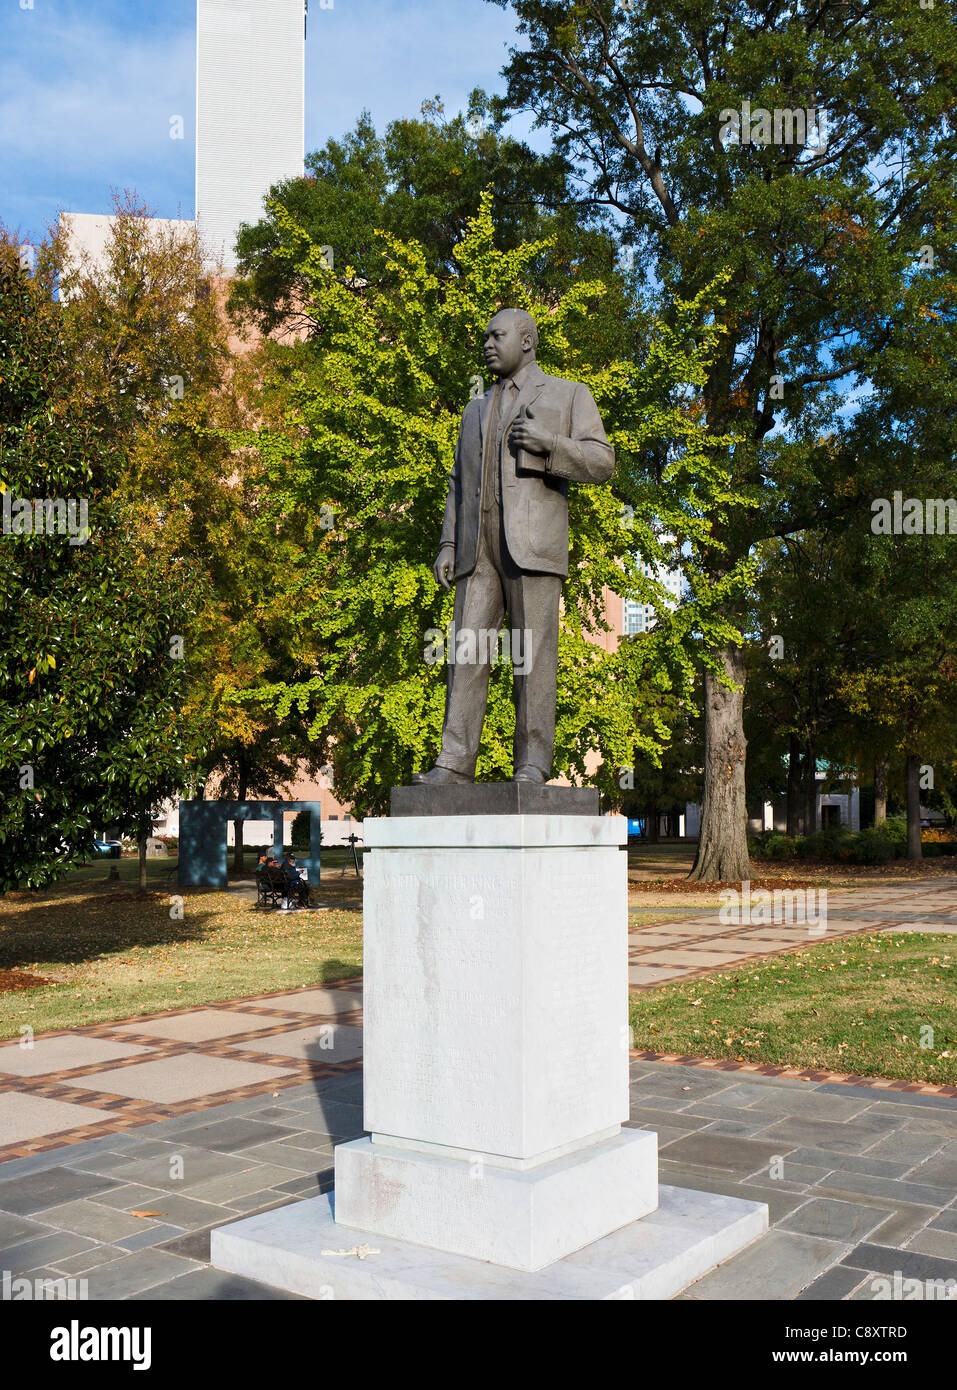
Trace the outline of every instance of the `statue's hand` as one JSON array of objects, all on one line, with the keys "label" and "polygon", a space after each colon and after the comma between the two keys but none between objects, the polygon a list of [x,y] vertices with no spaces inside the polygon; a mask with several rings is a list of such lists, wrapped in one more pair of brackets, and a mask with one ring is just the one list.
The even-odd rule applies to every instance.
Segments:
[{"label": "statue's hand", "polygon": [[437,558],[433,566],[433,574],[437,582],[444,588],[448,590],[454,577],[455,553],[455,546],[447,543],[442,545]]},{"label": "statue's hand", "polygon": [[513,423],[510,433],[510,441],[513,446],[537,455],[548,455],[552,450],[554,443],[554,434],[536,422],[530,408]]}]

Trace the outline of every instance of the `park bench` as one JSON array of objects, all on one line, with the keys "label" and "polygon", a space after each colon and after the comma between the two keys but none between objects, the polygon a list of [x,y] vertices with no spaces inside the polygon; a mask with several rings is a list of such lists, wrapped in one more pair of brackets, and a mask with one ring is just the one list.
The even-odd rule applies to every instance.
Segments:
[{"label": "park bench", "polygon": [[285,894],[285,880],[281,869],[274,867],[268,867],[258,871],[256,875],[257,889],[257,908],[280,908]]}]

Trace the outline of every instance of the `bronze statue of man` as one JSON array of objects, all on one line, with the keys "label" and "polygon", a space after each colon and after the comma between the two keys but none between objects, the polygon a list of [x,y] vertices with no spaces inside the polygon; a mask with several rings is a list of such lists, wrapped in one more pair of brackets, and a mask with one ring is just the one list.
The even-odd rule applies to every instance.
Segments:
[{"label": "bronze statue of man", "polygon": [[[536,363],[537,327],[528,311],[507,308],[494,315],[484,335],[484,360],[498,381],[480,398],[470,401],[463,414],[445,509],[440,549],[432,571],[445,589],[455,580],[454,630],[461,634],[497,633],[507,612],[511,628],[515,713],[513,781],[544,784],[551,775],[555,730],[559,610],[562,582],[569,572],[568,481],[606,483],[614,471],[614,456],[593,398],[586,385],[546,375]],[[413,776],[413,783],[430,785],[473,782],[487,700],[491,657],[489,644],[472,640],[465,661],[450,654],[442,747],[433,769]]]}]

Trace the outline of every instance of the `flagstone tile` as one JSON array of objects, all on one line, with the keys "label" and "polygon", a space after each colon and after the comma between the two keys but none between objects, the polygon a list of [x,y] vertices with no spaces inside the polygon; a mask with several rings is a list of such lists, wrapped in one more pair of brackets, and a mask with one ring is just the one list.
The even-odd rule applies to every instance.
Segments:
[{"label": "flagstone tile", "polygon": [[65,1259],[60,1258],[55,1261],[56,1269],[66,1274],[74,1276],[84,1276],[92,1269],[120,1258],[127,1252],[111,1244],[91,1244],[86,1250]]},{"label": "flagstone tile", "polygon": [[31,1047],[23,1047],[18,1043],[0,1045],[0,1072],[24,1077],[40,1075],[83,1066],[110,1062],[131,1056],[148,1054],[150,1049],[141,1045],[111,1041],[78,1033],[35,1039]]},{"label": "flagstone tile", "polygon": [[951,1260],[957,1263],[957,1234],[933,1229],[925,1228],[909,1239],[906,1248],[911,1251]]},{"label": "flagstone tile", "polygon": [[204,1227],[232,1217],[232,1212],[223,1206],[196,1199],[192,1196],[157,1188],[131,1184],[127,1187],[105,1194],[95,1200],[114,1209],[128,1212],[132,1210],[145,1210],[157,1213],[154,1220],[185,1229]]},{"label": "flagstone tile", "polygon": [[61,1165],[0,1182],[0,1211],[31,1216],[42,1213],[45,1209],[76,1199],[85,1198],[122,1185],[114,1179],[86,1173],[75,1172]]},{"label": "flagstone tile", "polygon": [[957,1191],[957,1158],[943,1153],[927,1159],[907,1174],[908,1181],[927,1183],[932,1185],[949,1186],[952,1190]]},{"label": "flagstone tile", "polygon": [[957,1261],[924,1254],[915,1250],[899,1250],[874,1243],[862,1242],[845,1254],[840,1262],[846,1267],[857,1268],[888,1276],[899,1273],[903,1279],[913,1278],[924,1280],[932,1279],[957,1280]]},{"label": "flagstone tile", "polygon": [[747,952],[740,950],[723,951],[725,950],[709,948],[691,951],[668,949],[656,952],[654,956],[654,964],[677,965],[698,969],[712,965],[726,964],[742,958]]},{"label": "flagstone tile", "polygon": [[288,1138],[296,1132],[294,1127],[278,1125],[240,1117],[221,1120],[215,1119],[207,1123],[200,1123],[180,1131],[177,1137],[178,1141],[220,1152],[237,1152],[281,1138]]},{"label": "flagstone tile", "polygon": [[70,1103],[22,1092],[5,1092],[0,1099],[0,1146],[87,1126],[107,1117],[107,1113],[94,1107],[92,1100],[89,1106]]},{"label": "flagstone tile", "polygon": [[844,1268],[836,1265],[815,1280],[796,1296],[796,1301],[838,1301],[846,1299],[862,1285],[865,1276],[859,1271]]},{"label": "flagstone tile", "polygon": [[191,1053],[165,1057],[124,1068],[100,1072],[79,1078],[74,1084],[78,1087],[167,1104],[203,1096],[289,1075],[284,1069],[202,1054]]},{"label": "flagstone tile", "polygon": [[867,1110],[868,1102],[864,1100],[833,1095],[820,1096],[815,1090],[799,1091],[785,1091],[780,1089],[764,1088],[750,1106],[749,1110],[796,1116],[809,1116],[838,1122],[852,1119]]},{"label": "flagstone tile", "polygon": [[48,1209],[44,1213],[44,1220],[56,1227],[104,1243],[111,1243],[142,1230],[146,1226],[156,1225],[157,1221],[150,1219],[146,1220],[134,1217],[125,1212],[85,1199],[81,1199]]},{"label": "flagstone tile", "polygon": [[857,1243],[865,1238],[886,1220],[886,1213],[883,1209],[865,1204],[825,1198],[813,1198],[781,1221],[779,1229],[801,1232],[808,1235]]},{"label": "flagstone tile", "polygon": [[[874,1127],[879,1121],[865,1112],[852,1121],[842,1122],[808,1116],[789,1116],[777,1121],[764,1131],[764,1138],[791,1148],[818,1148],[855,1154],[871,1151],[871,1147],[884,1131]],[[890,1121],[891,1129],[897,1127]]]},{"label": "flagstone tile", "polygon": [[295,1013],[303,1012],[312,1014],[331,1015],[362,1007],[362,990],[353,991],[312,989],[275,996],[259,1001],[261,1007]]},{"label": "flagstone tile", "polygon": [[209,1267],[189,1272],[133,1295],[131,1301],[210,1301],[223,1302],[246,1301],[310,1301],[303,1296]]},{"label": "flagstone tile", "polygon": [[685,1136],[669,1145],[668,1155],[669,1159],[728,1172],[737,1172],[743,1177],[748,1177],[760,1168],[766,1169],[771,1161],[781,1156],[779,1146],[762,1140],[736,1138],[703,1131]]},{"label": "flagstone tile", "polygon": [[120,1033],[129,1033],[185,1042],[199,1042],[272,1027],[287,1021],[291,1026],[296,1020],[292,1017],[284,1018],[278,1015],[274,1018],[263,1014],[243,1013],[237,1011],[209,1009],[162,1019],[142,1020],[117,1026],[113,1031]]},{"label": "flagstone tile", "polygon": [[225,1206],[231,1206],[233,1197],[244,1197],[250,1193],[268,1187],[278,1187],[284,1183],[303,1179],[302,1170],[286,1165],[259,1161],[252,1163],[243,1171],[215,1178],[198,1184],[191,1188],[190,1195],[198,1200]]},{"label": "flagstone tile", "polygon": [[157,1249],[149,1249],[124,1256],[90,1271],[87,1276],[90,1300],[111,1300],[130,1297],[139,1292],[151,1288],[179,1275],[203,1267],[197,1262]]},{"label": "flagstone tile", "polygon": [[834,1195],[838,1197],[875,1195],[898,1199],[903,1202],[942,1208],[953,1198],[953,1189],[916,1183],[905,1180],[879,1178],[861,1174],[853,1174],[836,1170],[818,1185],[822,1195]]},{"label": "flagstone tile", "polygon": [[828,1172],[837,1169],[880,1177],[899,1178],[907,1171],[908,1164],[873,1158],[868,1154],[861,1155],[827,1151],[823,1149],[795,1149],[789,1156],[789,1161],[807,1164],[819,1164],[826,1165]]},{"label": "flagstone tile", "polygon": [[[921,1164],[941,1150],[946,1141],[942,1134],[914,1132],[908,1129],[903,1131],[899,1130],[878,1139],[867,1151],[867,1157],[906,1163],[912,1165]],[[915,1181],[915,1175],[917,1171],[910,1178]]]},{"label": "flagstone tile", "polygon": [[36,1221],[32,1221],[21,1216],[0,1211],[0,1250],[9,1246],[20,1244],[33,1237],[48,1234],[48,1229]]},{"label": "flagstone tile", "polygon": [[127,1251],[136,1251],[157,1246],[186,1233],[182,1227],[164,1224],[152,1224],[129,1236],[113,1241],[118,1248]]},{"label": "flagstone tile", "polygon": [[318,1063],[334,1063],[352,1060],[362,1055],[362,1028],[353,1026],[333,1024],[321,1024],[269,1037],[239,1044],[245,1051],[262,1053]]},{"label": "flagstone tile", "polygon": [[848,1245],[807,1235],[775,1229],[695,1283],[686,1292],[696,1299],[733,1300],[790,1300],[835,1264],[848,1249]]},{"label": "flagstone tile", "polygon": [[690,967],[686,969],[678,967],[642,964],[629,966],[629,984],[636,985],[655,984],[665,980],[681,977],[689,973]]},{"label": "flagstone tile", "polygon": [[180,1146],[172,1146],[168,1155],[134,1159],[123,1169],[115,1172],[116,1178],[128,1183],[175,1192],[189,1189],[214,1179],[245,1172],[251,1166],[245,1158],[211,1151],[199,1147],[184,1144]]},{"label": "flagstone tile", "polygon": [[22,1275],[56,1263],[59,1259],[69,1257],[87,1249],[94,1248],[94,1242],[70,1232],[51,1230],[48,1234],[3,1250],[0,1262],[0,1270],[9,1271],[11,1275]]}]

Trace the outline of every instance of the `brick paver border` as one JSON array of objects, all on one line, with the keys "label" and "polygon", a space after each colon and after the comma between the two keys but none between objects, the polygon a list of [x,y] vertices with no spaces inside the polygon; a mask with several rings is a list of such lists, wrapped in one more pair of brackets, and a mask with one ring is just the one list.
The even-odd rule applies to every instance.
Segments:
[{"label": "brick paver border", "polygon": [[801,1080],[817,1083],[835,1083],[886,1091],[902,1092],[947,1098],[957,1098],[957,1085],[943,1085],[840,1073],[813,1069],[797,1069],[735,1060],[704,1058],[690,1055],[664,1054],[647,1050],[630,1050],[629,1057],[633,1060],[643,1060],[715,1070],[747,1073]]},{"label": "brick paver border", "polygon": [[[362,985],[361,976],[272,992],[226,1001],[191,1006],[128,1018],[42,1033],[42,1039],[80,1035],[150,1047],[149,1054],[89,1063],[33,1076],[0,1076],[0,1103],[4,1094],[16,1092],[90,1107],[91,1123],[0,1147],[0,1163],[103,1137],[151,1123],[288,1089],[310,1081],[325,1080],[360,1069],[361,1058],[338,1063],[318,1062],[242,1049],[242,1042],[324,1025],[361,1026],[362,1013],[359,1007],[335,1014],[301,1012],[289,1021],[293,1010],[269,1007],[268,1001],[314,990],[354,990]],[[281,1068],[287,1075],[165,1104],[82,1088],[76,1084],[83,1077],[138,1064],[194,1053]],[[148,1032],[149,1022],[209,1010],[250,1015],[251,1021],[261,1018],[264,1026],[220,1039],[192,1042],[158,1037]],[[142,1034],[116,1031],[130,1022],[143,1025]]]}]

